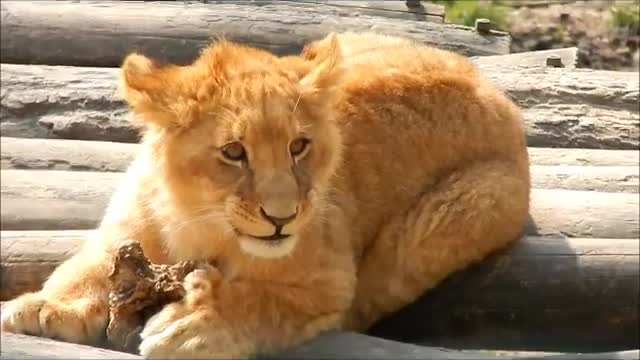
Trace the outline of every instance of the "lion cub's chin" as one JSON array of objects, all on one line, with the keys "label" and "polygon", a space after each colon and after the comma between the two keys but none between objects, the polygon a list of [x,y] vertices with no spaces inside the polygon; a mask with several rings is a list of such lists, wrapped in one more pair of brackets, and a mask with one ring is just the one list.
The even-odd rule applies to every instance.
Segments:
[{"label": "lion cub's chin", "polygon": [[239,237],[239,241],[241,248],[245,253],[262,258],[270,258],[272,259],[284,257],[292,253],[297,243],[297,238],[294,234],[288,237],[277,241],[270,241],[262,240],[243,235]]}]

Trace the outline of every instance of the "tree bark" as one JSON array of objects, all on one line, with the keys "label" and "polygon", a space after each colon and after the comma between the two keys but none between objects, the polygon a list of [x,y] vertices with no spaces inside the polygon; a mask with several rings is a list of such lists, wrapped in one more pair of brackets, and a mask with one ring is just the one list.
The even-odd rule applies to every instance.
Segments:
[{"label": "tree bark", "polygon": [[139,51],[155,57],[159,60],[183,64],[192,61],[215,36],[223,35],[229,39],[261,48],[281,55],[299,53],[304,44],[326,36],[329,32],[368,31],[407,36],[422,42],[471,56],[509,54],[510,37],[507,33],[494,31],[484,36],[467,27],[366,15],[357,10],[337,6],[279,1],[206,4],[196,3],[171,3],[165,2],[145,3],[104,1],[100,2],[22,1],[3,1],[0,6],[2,15],[0,50],[0,61],[10,63],[111,67],[119,66],[127,52]]},{"label": "tree bark", "polygon": [[[530,68],[505,67],[501,70],[489,65],[479,65],[480,69],[486,68],[485,75],[519,104],[523,111],[528,143],[532,147],[552,147],[637,150],[640,145],[640,120],[638,112],[639,88],[636,73],[580,69]],[[3,136],[34,138],[56,138],[126,142],[139,142],[139,135],[129,122],[127,109],[122,99],[117,96],[117,69],[52,66],[2,64],[1,129]]]},{"label": "tree bark", "polygon": [[[384,320],[372,329],[372,334],[408,342],[427,343],[433,346],[496,349],[532,349],[538,351],[586,351],[606,351],[637,348],[638,330],[638,293],[640,289],[640,243],[638,239],[620,239],[570,238],[562,236],[526,236],[505,250],[496,253],[480,263],[454,275],[397,315]],[[57,265],[75,252],[87,236],[78,231],[2,231],[0,244],[1,248],[2,301],[24,292],[37,290]]]},{"label": "tree bark", "polygon": [[[98,141],[92,141],[52,139],[0,137],[1,169],[8,169],[53,170],[122,172],[126,171],[139,148],[138,144]],[[538,171],[534,169],[534,177],[539,177],[542,173],[547,174],[551,173],[561,175],[558,171],[564,172],[563,166],[589,172],[599,172],[592,167],[606,167],[602,171],[609,173],[614,168],[636,167],[640,162],[640,152],[629,150],[610,150],[559,148],[538,148],[530,147],[528,151],[531,165],[537,168],[548,167],[548,171]],[[591,177],[583,178],[588,186],[593,186],[590,182]],[[631,177],[625,184],[625,188],[634,181]],[[576,189],[582,189],[583,185],[579,184]],[[539,180],[534,179],[535,183],[542,184]],[[626,175],[636,173],[632,171]],[[639,191],[636,186],[635,192]]]}]

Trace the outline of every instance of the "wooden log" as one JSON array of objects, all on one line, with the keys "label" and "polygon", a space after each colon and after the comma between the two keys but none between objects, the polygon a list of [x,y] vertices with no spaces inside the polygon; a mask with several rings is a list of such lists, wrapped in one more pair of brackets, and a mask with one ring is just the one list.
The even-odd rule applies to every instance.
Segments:
[{"label": "wooden log", "polygon": [[559,166],[531,165],[531,171],[532,183],[533,187],[541,189],[562,189],[571,190],[594,191],[617,193],[636,193],[640,192],[640,170],[638,165],[632,166]]},{"label": "wooden log", "polygon": [[126,53],[136,50],[149,54],[161,60],[182,64],[193,60],[214,36],[224,34],[227,38],[271,51],[278,54],[297,54],[305,43],[325,36],[332,31],[369,31],[408,36],[421,42],[453,50],[466,55],[493,55],[509,53],[510,37],[507,33],[495,32],[485,36],[468,27],[364,15],[352,10],[328,5],[298,3],[290,1],[247,2],[210,4],[157,2],[153,3],[104,1],[98,2],[44,1],[3,1],[0,7],[1,24],[0,61],[7,63],[118,67]]},{"label": "wooden log", "polygon": [[624,349],[637,349],[639,336],[638,295],[640,288],[639,239],[585,239],[554,237],[542,237],[518,242],[505,252],[498,253],[473,267],[452,276],[439,286],[393,316],[380,322],[371,330],[370,334],[400,341],[454,348],[480,348],[525,349],[537,351],[610,351]]},{"label": "wooden log", "polygon": [[[533,349],[537,351],[584,351],[585,343],[600,351],[636,348],[638,336],[638,318],[637,295],[640,290],[640,241],[636,239],[589,239],[558,236],[527,236],[506,250],[499,252],[477,265],[455,275],[405,310],[398,313],[399,321],[393,317],[384,320],[372,329],[371,334],[409,342],[428,342],[433,346],[496,349]],[[84,240],[83,232],[51,231],[2,231],[0,243],[1,249],[2,300],[7,300],[23,292],[37,290],[56,265],[75,252]]]},{"label": "wooden log", "polygon": [[1,169],[65,170],[74,171],[90,171],[121,172],[125,171],[133,160],[139,146],[135,144],[92,141],[45,139],[28,139],[4,137],[0,137]]},{"label": "wooden log", "polygon": [[[0,194],[3,200],[0,210],[1,229],[6,230],[38,230],[91,229],[97,226],[122,174],[116,173],[22,170],[1,170]],[[637,194],[616,193],[546,189],[533,189],[531,196],[532,202],[531,213],[534,223],[530,230],[532,234],[566,233],[576,237],[627,238],[639,238],[639,200]]]},{"label": "wooden log", "polygon": [[[532,182],[534,187],[546,189],[588,190],[608,192],[622,192],[635,193],[639,192],[638,173],[638,152],[630,151],[530,148],[532,165]],[[33,139],[0,137],[1,169],[54,170],[124,172],[134,158],[139,145],[126,143],[72,140],[44,139]],[[591,163],[604,166],[580,166]],[[561,166],[551,165],[555,162]],[[621,163],[626,165],[615,165]]]},{"label": "wooden log", "polygon": [[4,360],[29,359],[131,359],[143,359],[143,357],[131,354],[109,350],[101,348],[78,344],[64,342],[40,337],[8,333],[2,333],[1,339],[0,355],[0,359]]},{"label": "wooden log", "polygon": [[523,68],[537,68],[546,67],[546,59],[550,56],[558,56],[562,61],[563,67],[567,69],[572,69],[576,67],[578,55],[578,47],[569,47],[567,48],[554,49],[517,53],[513,53],[505,55],[480,56],[471,58],[475,64],[482,66],[483,70],[493,69],[491,71],[498,71],[502,70],[506,67]]},{"label": "wooden log", "polygon": [[54,269],[61,263],[76,252],[84,240],[90,236],[93,231],[82,231],[67,230],[63,231],[1,231],[0,236],[0,291],[0,301],[9,300],[20,294],[31,291],[36,291]]},{"label": "wooden log", "polygon": [[[427,21],[439,23],[444,23],[445,10],[444,6],[436,4],[424,2],[419,2],[414,6],[408,6],[408,2],[404,1],[391,1],[387,0],[369,1],[348,1],[340,0],[336,1],[330,0],[296,0],[295,4],[304,3],[308,3],[313,6],[318,4],[328,6],[333,6],[342,9],[350,14],[356,13],[365,15],[378,16],[408,20]],[[266,1],[258,0],[264,3]]]},{"label": "wooden log", "polygon": [[[583,69],[523,68],[506,67],[501,70],[488,65],[485,74],[512,97],[523,109],[529,147],[591,148],[637,150],[640,145],[640,120],[637,107],[639,88],[635,73]],[[56,138],[129,142],[138,142],[138,133],[131,126],[125,104],[117,95],[117,69],[1,64],[2,75],[0,82],[2,89],[0,129],[4,136],[34,138]]]},{"label": "wooden log", "polygon": [[[125,172],[134,157],[139,145],[127,143],[95,141],[0,137],[1,169],[37,169],[91,171],[104,171]],[[587,171],[590,166],[619,167],[636,167],[640,162],[640,152],[628,150],[613,150],[558,148],[537,148],[531,147],[528,149],[530,162],[534,166],[550,166],[555,169],[561,166],[578,167]],[[589,179],[582,178],[583,182],[589,183]],[[537,173],[534,169],[534,178]]]},{"label": "wooden log", "polygon": [[12,170],[1,170],[0,195],[2,199],[0,210],[1,229],[14,230],[31,229],[35,230],[48,229],[91,229],[96,227],[103,215],[104,210],[121,177],[122,173],[71,172],[50,170],[42,171]]},{"label": "wooden log", "polygon": [[640,162],[640,152],[637,150],[611,150],[571,148],[541,148],[529,147],[528,151],[531,164],[536,165],[578,166],[637,166]]},{"label": "wooden log", "polygon": [[[276,355],[278,359],[365,359],[376,360],[399,359],[431,359],[438,360],[451,359],[451,355],[458,359],[481,359],[485,360],[518,358],[524,360],[542,359],[544,354],[537,355],[520,352],[494,355],[488,352],[476,351],[461,351],[421,346],[396,342],[361,334],[346,332],[331,332],[320,336],[297,347]],[[60,359],[79,358],[102,359],[144,359],[139,356],[92,347],[32,336],[7,333],[2,335],[2,347],[0,351],[0,359],[5,360],[26,359]],[[619,351],[615,352],[588,354],[562,354],[543,358],[554,360],[568,359],[575,360],[608,359],[631,360],[637,359],[638,351]],[[260,356],[257,358],[266,360],[271,357]]]}]

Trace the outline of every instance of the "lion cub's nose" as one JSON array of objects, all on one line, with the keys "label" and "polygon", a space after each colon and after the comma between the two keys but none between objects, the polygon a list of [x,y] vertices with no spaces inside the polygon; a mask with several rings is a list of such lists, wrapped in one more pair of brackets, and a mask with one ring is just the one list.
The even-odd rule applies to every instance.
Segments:
[{"label": "lion cub's nose", "polygon": [[292,214],[292,215],[285,217],[278,217],[270,215],[263,207],[260,207],[260,211],[262,216],[267,220],[277,227],[281,227],[287,224],[296,218],[297,212]]}]

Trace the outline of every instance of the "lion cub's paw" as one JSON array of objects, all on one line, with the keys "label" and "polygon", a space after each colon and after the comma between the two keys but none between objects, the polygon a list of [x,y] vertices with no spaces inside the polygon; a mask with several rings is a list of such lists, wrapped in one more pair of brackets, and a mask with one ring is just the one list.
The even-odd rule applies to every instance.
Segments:
[{"label": "lion cub's paw", "polygon": [[3,332],[25,334],[58,339],[69,342],[80,343],[95,343],[106,325],[106,309],[102,309],[96,304],[87,299],[77,300],[70,303],[46,300],[41,293],[29,293],[21,296],[7,303],[3,309],[1,319],[1,328]]},{"label": "lion cub's paw", "polygon": [[187,292],[185,297],[182,301],[166,305],[161,311],[148,320],[141,334],[140,354],[146,358],[161,359],[218,359],[237,358],[245,356],[246,350],[237,347],[230,329],[222,320],[218,314],[215,304],[215,289],[221,280],[219,271],[211,266],[203,269],[195,270],[185,278],[184,285]]}]

